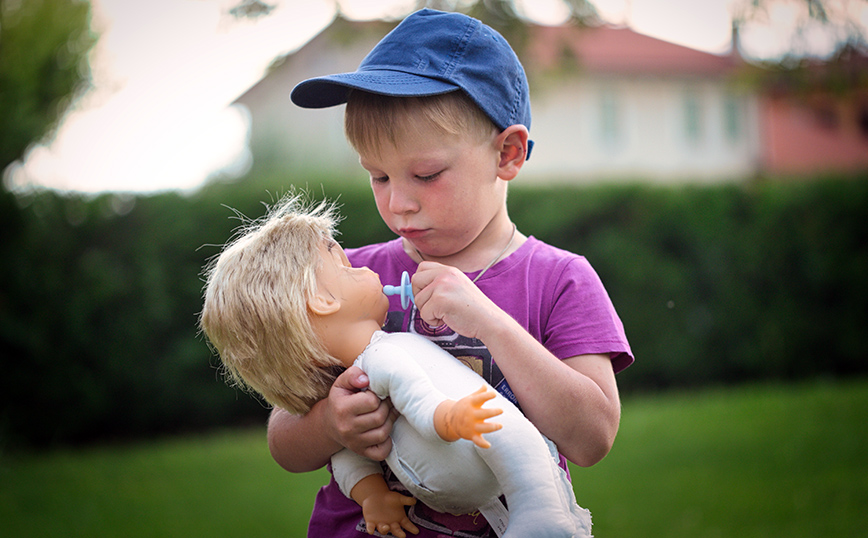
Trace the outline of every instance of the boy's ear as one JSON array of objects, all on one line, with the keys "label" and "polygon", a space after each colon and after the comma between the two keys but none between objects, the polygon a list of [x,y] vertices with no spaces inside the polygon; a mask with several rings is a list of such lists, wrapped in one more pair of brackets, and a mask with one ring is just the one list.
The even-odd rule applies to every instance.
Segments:
[{"label": "boy's ear", "polygon": [[335,313],[339,311],[341,307],[341,303],[331,295],[318,291],[314,295],[307,299],[307,303],[308,309],[313,313],[319,316],[327,316]]},{"label": "boy's ear", "polygon": [[517,124],[508,127],[498,135],[496,142],[500,155],[498,166],[498,177],[508,181],[516,177],[527,157],[528,143],[529,134],[527,128],[523,125]]}]

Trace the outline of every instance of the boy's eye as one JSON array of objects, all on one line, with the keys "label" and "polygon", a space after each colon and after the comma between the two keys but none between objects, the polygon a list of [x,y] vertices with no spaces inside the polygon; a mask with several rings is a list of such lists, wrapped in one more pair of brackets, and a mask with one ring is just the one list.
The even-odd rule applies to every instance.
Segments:
[{"label": "boy's eye", "polygon": [[428,175],[418,175],[416,176],[418,180],[425,181],[432,181],[436,179],[440,174],[442,172],[436,172],[436,173]]},{"label": "boy's eye", "polygon": [[388,176],[373,176],[372,174],[371,178],[371,182],[380,184],[388,182],[389,179]]}]

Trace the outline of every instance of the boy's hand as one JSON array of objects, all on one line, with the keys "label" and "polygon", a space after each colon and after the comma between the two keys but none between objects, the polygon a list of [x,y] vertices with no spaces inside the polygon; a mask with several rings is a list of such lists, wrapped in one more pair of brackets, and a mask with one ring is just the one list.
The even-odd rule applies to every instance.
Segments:
[{"label": "boy's hand", "polygon": [[383,461],[391,450],[391,428],[397,416],[389,400],[381,400],[372,392],[362,390],[368,387],[368,378],[360,368],[352,365],[335,380],[328,397],[328,425],[331,437],[339,444],[361,455],[377,461]]},{"label": "boy's hand", "polygon": [[491,444],[481,435],[502,429],[502,424],[485,422],[489,418],[502,414],[502,409],[496,408],[483,409],[482,405],[496,396],[494,392],[489,390],[484,384],[479,390],[457,401],[447,400],[441,403],[436,410],[434,418],[436,431],[442,439],[452,442],[460,438],[469,440],[481,448],[490,448]]},{"label": "boy's hand", "polygon": [[415,302],[422,319],[431,326],[447,325],[455,332],[471,338],[480,338],[486,324],[498,324],[497,317],[504,314],[466,275],[456,268],[433,262],[423,261],[412,278]]}]

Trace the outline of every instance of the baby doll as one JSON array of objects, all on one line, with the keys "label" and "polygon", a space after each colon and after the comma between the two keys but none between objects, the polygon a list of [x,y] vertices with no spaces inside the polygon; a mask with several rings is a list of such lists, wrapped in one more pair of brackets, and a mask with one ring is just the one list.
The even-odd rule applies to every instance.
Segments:
[{"label": "baby doll", "polygon": [[[457,514],[480,511],[500,535],[509,537],[590,536],[590,514],[576,504],[573,490],[557,463],[557,452],[517,408],[451,355],[420,335],[381,332],[389,304],[378,276],[368,269],[351,267],[341,247],[334,240],[335,208],[324,201],[315,207],[303,207],[299,196],[290,196],[277,205],[263,221],[254,224],[227,245],[208,271],[201,325],[232,381],[256,391],[270,403],[295,413],[306,413],[315,402],[327,396],[330,385],[343,366],[358,365],[370,379],[369,389],[382,398],[389,397],[400,414],[392,429],[392,450],[385,462],[411,494],[436,510]],[[332,471],[342,491],[361,505],[368,530],[404,537],[404,530],[419,533],[403,509],[416,501],[387,489],[380,464],[345,449],[332,456]],[[498,409],[481,408],[485,401],[493,400]],[[501,425],[485,422],[498,414]]]}]

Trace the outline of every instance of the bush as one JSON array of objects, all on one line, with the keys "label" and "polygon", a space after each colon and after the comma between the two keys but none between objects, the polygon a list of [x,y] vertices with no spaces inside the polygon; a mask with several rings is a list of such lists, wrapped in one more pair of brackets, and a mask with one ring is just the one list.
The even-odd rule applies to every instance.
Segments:
[{"label": "bush", "polygon": [[[759,379],[792,379],[824,375],[843,376],[868,370],[861,359],[868,297],[867,177],[809,183],[658,187],[637,185],[583,187],[511,188],[510,212],[520,229],[554,245],[585,255],[601,275],[625,324],[638,363],[619,376],[625,390],[728,383]],[[288,188],[283,177],[256,177],[234,184],[214,183],[191,195],[168,193],[136,197],[112,193],[91,198],[48,191],[26,195],[0,194],[0,347],[6,372],[0,383],[0,434],[6,443],[39,445],[87,441],[108,436],[133,437],[265,420],[268,410],[254,399],[223,384],[214,359],[196,328],[202,293],[201,268],[238,225],[235,212],[256,218]],[[390,239],[365,186],[331,183],[318,194],[339,199],[347,223],[340,227],[346,247]],[[318,178],[307,178],[300,185],[319,184]]]},{"label": "bush", "polygon": [[863,355],[868,297],[868,233],[864,224],[868,215],[868,181],[828,180],[811,183],[659,187],[639,186],[580,189],[512,190],[510,212],[522,230],[532,230],[542,239],[587,257],[599,272],[626,327],[638,363],[621,377],[622,386],[650,388],[701,385],[757,379],[792,379],[820,375],[844,375],[865,371]]}]

